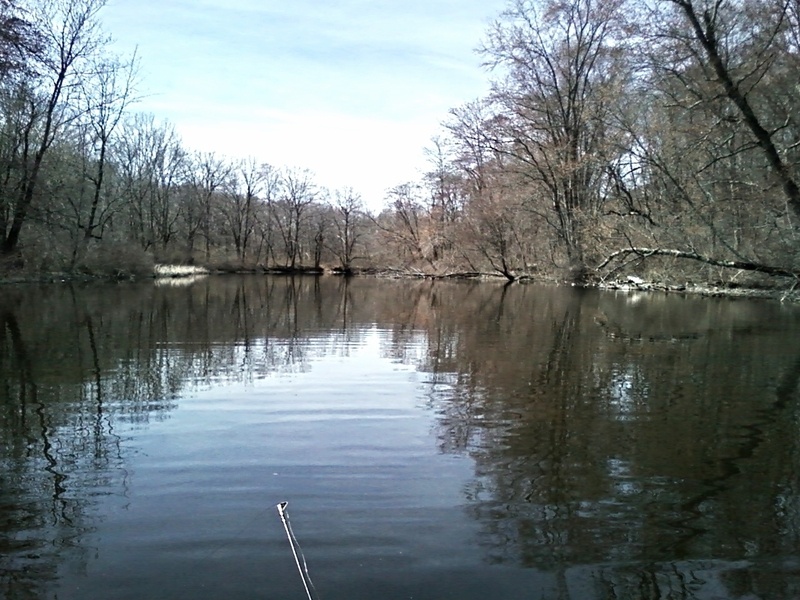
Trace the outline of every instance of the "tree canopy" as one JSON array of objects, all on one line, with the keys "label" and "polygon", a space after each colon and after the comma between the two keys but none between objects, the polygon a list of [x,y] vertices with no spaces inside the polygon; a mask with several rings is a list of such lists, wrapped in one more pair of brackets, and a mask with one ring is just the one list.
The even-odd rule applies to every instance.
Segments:
[{"label": "tree canopy", "polygon": [[418,181],[401,182],[386,193],[383,210],[370,214],[356,190],[324,190],[306,168],[263,164],[252,158],[233,158],[187,149],[172,125],[135,112],[138,58],[113,55],[101,21],[104,0],[0,0],[0,251],[6,263],[38,270],[118,270],[165,261],[285,268],[380,268],[435,275],[495,273],[512,281],[528,277],[587,279],[609,277],[623,268],[663,280],[730,280],[747,271],[790,279],[800,273],[797,222],[800,217],[800,89],[795,78],[800,62],[800,4],[779,0],[512,0],[486,32],[479,51],[492,84],[490,93],[453,108],[428,149],[429,169]]}]

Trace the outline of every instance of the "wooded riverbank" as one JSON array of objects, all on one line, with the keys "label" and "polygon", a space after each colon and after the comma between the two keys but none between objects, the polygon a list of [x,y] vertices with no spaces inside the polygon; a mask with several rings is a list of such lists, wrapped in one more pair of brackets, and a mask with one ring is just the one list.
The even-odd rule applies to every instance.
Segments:
[{"label": "wooded riverbank", "polygon": [[151,276],[154,264],[202,265],[213,272],[318,273],[329,270],[435,278],[500,276],[508,281],[555,281],[614,288],[630,276],[666,291],[772,289],[782,294],[800,279],[800,136],[798,72],[800,68],[800,13],[796,3],[724,0],[709,12],[701,2],[669,0],[646,6],[627,0],[512,0],[484,35],[480,53],[491,69],[491,94],[454,108],[444,117],[442,135],[430,141],[428,169],[415,181],[399,182],[380,198],[365,199],[353,188],[328,189],[318,184],[312,171],[190,150],[171,124],[135,112],[136,60],[113,56],[101,26],[104,0],[0,1],[0,16],[9,33],[0,38],[0,272],[7,279],[123,279]]},{"label": "wooded riverbank", "polygon": [[36,283],[60,284],[116,282],[151,280],[158,282],[171,281],[178,285],[188,285],[200,278],[235,275],[272,276],[294,276],[359,277],[419,280],[472,280],[519,285],[526,285],[539,283],[572,286],[631,293],[662,293],[696,295],[711,297],[756,298],[775,300],[782,302],[800,302],[800,290],[797,285],[749,285],[732,282],[702,283],[671,283],[656,281],[647,281],[635,276],[623,276],[606,280],[595,278],[579,282],[549,278],[524,277],[512,282],[496,273],[486,272],[459,272],[436,274],[395,269],[355,268],[346,272],[339,268],[268,268],[264,267],[234,268],[229,265],[214,267],[203,267],[191,265],[158,265],[149,270],[135,270],[122,268],[112,273],[47,272],[43,273],[15,272],[6,272],[0,275],[0,285]]}]

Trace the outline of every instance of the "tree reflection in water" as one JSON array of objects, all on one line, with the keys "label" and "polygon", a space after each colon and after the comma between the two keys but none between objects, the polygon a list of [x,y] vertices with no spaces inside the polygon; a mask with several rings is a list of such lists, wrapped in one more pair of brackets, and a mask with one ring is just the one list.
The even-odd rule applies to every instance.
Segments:
[{"label": "tree reflection in water", "polygon": [[[206,279],[188,287],[141,285],[107,286],[22,286],[6,289],[0,299],[0,580],[0,598],[42,598],[64,564],[85,566],[93,550],[82,543],[98,515],[92,513],[98,497],[109,495],[127,496],[125,432],[145,426],[151,419],[166,419],[181,396],[219,381],[246,380],[272,371],[304,369],[305,357],[300,338],[318,328],[306,305],[322,306],[313,280],[251,278],[230,280],[224,286]],[[317,319],[337,320],[335,307],[330,315],[317,314]],[[298,321],[298,304],[303,304],[304,323]]]},{"label": "tree reflection in water", "polygon": [[0,597],[42,598],[65,565],[85,569],[94,551],[84,542],[97,523],[97,499],[114,495],[124,506],[129,480],[127,438],[154,419],[167,419],[182,397],[209,386],[308,369],[314,353],[346,356],[370,327],[384,330],[382,353],[424,372],[425,397],[434,418],[440,452],[469,456],[475,473],[463,491],[466,512],[480,524],[479,542],[489,562],[517,565],[553,574],[553,598],[626,598],[791,597],[800,595],[800,492],[797,488],[800,356],[797,312],[775,304],[658,296],[614,295],[552,287],[332,278],[231,277],[206,279],[185,287],[144,285],[8,288],[0,301]]},{"label": "tree reflection in water", "polygon": [[17,286],[5,288],[0,298],[0,554],[0,598],[23,599],[44,597],[64,565],[83,570],[94,550],[83,543],[99,517],[94,511],[99,497],[118,496],[124,506],[130,477],[125,465],[131,451],[124,443],[132,430],[144,427],[152,420],[167,419],[181,398],[197,390],[229,382],[245,382],[271,373],[305,371],[314,351],[345,356],[360,340],[361,327],[373,327],[375,306],[386,308],[402,285],[397,281],[374,289],[374,281],[351,286],[349,280],[336,278],[231,277],[197,280],[185,286],[143,284],[67,286]]},{"label": "tree reflection in water", "polygon": [[[773,314],[782,310],[775,305],[653,296],[644,299],[562,289],[515,289],[510,294],[497,290],[494,304],[453,302],[457,309],[442,312],[428,335],[432,348],[448,347],[447,357],[433,349],[424,368],[434,374],[429,398],[439,415],[439,440],[442,451],[469,455],[475,462],[475,479],[465,491],[468,510],[483,526],[482,540],[490,561],[516,563],[561,574],[559,597],[739,597],[741,590],[770,597],[796,596],[800,582],[797,560],[798,534],[798,379],[800,375],[800,343],[795,336],[784,336]],[[760,573],[786,569],[792,577],[760,577]]]}]

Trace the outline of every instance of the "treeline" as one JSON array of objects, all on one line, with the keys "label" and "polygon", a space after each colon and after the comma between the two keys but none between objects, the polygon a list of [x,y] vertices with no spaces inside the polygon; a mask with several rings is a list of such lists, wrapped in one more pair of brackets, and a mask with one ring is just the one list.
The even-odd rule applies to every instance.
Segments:
[{"label": "treeline", "polygon": [[699,277],[726,280],[747,271],[794,277],[798,276],[798,248],[800,129],[800,3],[778,0],[514,0],[487,33],[480,52],[494,76],[491,94],[452,110],[446,125],[447,135],[433,145],[434,170],[424,182],[425,194],[397,188],[390,211],[408,251],[421,261],[438,262],[445,255],[483,270],[487,266],[509,278],[562,271],[579,278],[609,277],[623,268],[662,278]]},{"label": "treeline", "polygon": [[276,267],[378,267],[437,274],[494,272],[509,278],[553,276],[586,279],[612,276],[622,269],[655,278],[732,279],[745,270],[795,278],[800,270],[797,241],[800,116],[800,4],[777,0],[513,0],[487,32],[480,51],[492,78],[491,94],[453,109],[429,151],[430,171],[419,180],[389,189],[382,212],[370,215],[356,191],[328,191],[317,185],[311,172],[188,150],[170,125],[135,112],[136,59],[112,56],[98,19],[105,0],[0,0],[0,237],[0,249],[7,265],[23,264],[35,270],[126,268],[161,261]]},{"label": "treeline", "polygon": [[33,270],[126,271],[151,268],[153,261],[223,263],[239,266],[269,265],[289,268],[331,266],[348,269],[357,255],[366,216],[362,199],[351,189],[328,191],[317,185],[308,169],[276,167],[248,159],[241,160],[189,150],[170,124],[132,110],[137,100],[137,59],[113,55],[100,21],[104,0],[0,0],[0,251],[6,268],[24,266]]}]

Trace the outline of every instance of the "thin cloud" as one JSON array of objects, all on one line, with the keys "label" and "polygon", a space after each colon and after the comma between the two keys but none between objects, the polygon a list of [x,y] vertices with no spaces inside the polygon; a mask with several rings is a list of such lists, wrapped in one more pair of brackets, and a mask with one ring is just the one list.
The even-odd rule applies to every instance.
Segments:
[{"label": "thin cloud", "polygon": [[[145,101],[138,108],[171,120],[190,146],[197,144],[234,156],[263,156],[278,164],[297,164],[317,171],[323,185],[348,185],[381,196],[384,189],[406,181],[422,166],[422,150],[447,114],[447,110],[486,92],[486,78],[472,49],[478,44],[488,21],[502,10],[505,0],[407,0],[403,2],[369,0],[266,2],[255,0],[191,0],[116,0],[106,8],[106,26],[122,48],[138,46],[143,65]],[[370,166],[366,169],[349,168],[340,157],[344,154]],[[353,181],[341,181],[333,173],[352,175]],[[299,144],[298,139],[314,140],[312,144]]]}]

